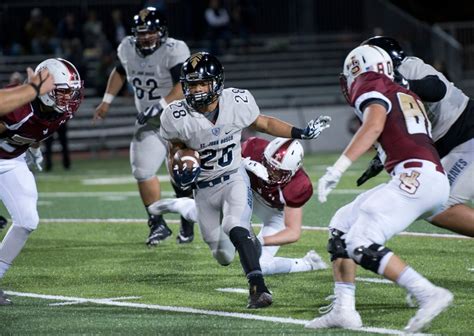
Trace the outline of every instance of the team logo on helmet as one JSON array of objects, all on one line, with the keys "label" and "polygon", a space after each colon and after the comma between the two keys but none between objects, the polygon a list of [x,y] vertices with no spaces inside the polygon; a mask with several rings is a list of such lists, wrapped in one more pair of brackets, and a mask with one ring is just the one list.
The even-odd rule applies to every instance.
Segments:
[{"label": "team logo on helmet", "polygon": [[142,9],[139,13],[139,15],[142,21],[145,21],[146,16],[151,12],[146,8],[144,9]]},{"label": "team logo on helmet", "polygon": [[198,63],[200,62],[203,57],[203,54],[201,53],[196,53],[191,56],[190,62],[193,68],[195,68]]}]

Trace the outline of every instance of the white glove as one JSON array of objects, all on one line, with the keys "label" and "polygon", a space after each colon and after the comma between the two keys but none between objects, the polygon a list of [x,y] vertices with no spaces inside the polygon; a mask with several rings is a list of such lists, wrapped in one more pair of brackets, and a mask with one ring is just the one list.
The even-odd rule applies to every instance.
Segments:
[{"label": "white glove", "polygon": [[39,172],[43,170],[41,165],[43,161],[43,156],[41,151],[40,148],[29,147],[26,153],[26,161],[28,166],[36,168]]},{"label": "white glove", "polygon": [[333,167],[328,167],[326,174],[319,179],[318,184],[318,198],[321,203],[327,202],[327,197],[330,192],[335,188],[341,178],[342,174],[339,170]]},{"label": "white glove", "polygon": [[269,180],[268,172],[265,166],[258,162],[250,159],[250,157],[247,157],[242,160],[246,170],[251,172],[257,176],[259,178],[265,181],[266,182],[270,181]]},{"label": "white glove", "polygon": [[314,119],[309,122],[306,128],[305,128],[301,137],[303,139],[314,139],[318,137],[324,129],[329,128],[330,126],[329,122],[331,121],[331,117],[327,116],[321,116],[317,118],[319,119],[314,120]]}]

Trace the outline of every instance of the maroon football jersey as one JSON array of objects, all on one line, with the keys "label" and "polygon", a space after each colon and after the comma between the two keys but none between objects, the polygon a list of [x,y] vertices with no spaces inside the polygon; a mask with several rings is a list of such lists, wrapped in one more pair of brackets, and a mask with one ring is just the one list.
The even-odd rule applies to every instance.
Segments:
[{"label": "maroon football jersey", "polygon": [[441,167],[439,156],[434,146],[430,131],[431,127],[420,99],[416,94],[396,84],[385,75],[373,72],[367,72],[357,77],[353,84],[350,97],[351,105],[356,108],[356,113],[361,120],[363,111],[360,111],[360,107],[368,100],[373,99],[381,99],[385,101],[389,107],[387,117],[384,128],[378,140],[380,144],[387,156],[385,163],[385,169],[389,172],[400,162],[410,159],[418,159],[430,161]]},{"label": "maroon football jersey", "polygon": [[4,116],[0,117],[0,122],[7,128],[0,136],[0,159],[11,159],[17,157],[25,152],[29,147],[31,143],[42,141],[50,136],[63,124],[73,117],[72,113],[66,113],[60,114],[54,112],[54,117],[50,120],[39,113],[39,104],[35,102],[27,104]]},{"label": "maroon football jersey", "polygon": [[[287,184],[279,186],[271,186],[251,172],[248,172],[250,179],[252,190],[261,196],[268,206],[282,210],[286,204],[286,206],[297,208],[301,207],[310,199],[313,193],[312,183],[308,176],[302,168],[300,168]],[[260,138],[252,137],[245,141],[242,145],[242,157],[248,157],[252,160],[262,163],[263,155],[265,148],[269,141]]]}]

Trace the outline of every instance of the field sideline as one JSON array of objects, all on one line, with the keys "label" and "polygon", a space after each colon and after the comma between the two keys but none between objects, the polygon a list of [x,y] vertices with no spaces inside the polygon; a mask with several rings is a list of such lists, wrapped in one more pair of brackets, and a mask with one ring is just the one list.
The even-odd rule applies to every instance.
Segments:
[{"label": "field sideline", "polygon": [[[11,296],[15,304],[9,307],[0,307],[0,335],[47,334],[102,334],[223,335],[252,335],[259,334],[284,335],[305,334],[340,335],[399,334],[416,309],[407,307],[403,290],[362,269],[358,272],[357,306],[364,322],[364,329],[355,331],[341,330],[306,330],[302,325],[316,316],[318,307],[328,304],[324,298],[332,293],[331,270],[266,277],[276,303],[266,310],[246,310],[246,282],[237,259],[228,267],[221,267],[213,259],[199,235],[192,244],[183,246],[176,244],[173,237],[154,249],[146,248],[144,243],[147,233],[143,209],[134,183],[130,176],[127,158],[113,158],[105,160],[75,160],[72,171],[65,173],[60,168],[48,174],[37,173],[41,224],[0,284]],[[455,296],[454,305],[434,321],[427,333],[449,335],[472,335],[474,262],[474,241],[418,221],[408,229],[409,233],[394,238],[387,245],[435,283],[451,290]],[[326,250],[327,233],[324,229],[337,208],[353,199],[360,192],[354,183],[370,156],[351,168],[327,203],[321,206],[314,197],[305,208],[303,236],[298,243],[282,247],[278,256],[300,257],[313,248],[328,262]],[[307,156],[304,166],[315,184],[327,165],[335,159],[336,155]],[[177,215],[166,216],[174,233],[178,231]],[[363,187],[370,188],[387,178],[382,174]],[[172,196],[169,182],[163,182],[163,196]],[[6,215],[6,210],[0,205],[0,213]]]}]

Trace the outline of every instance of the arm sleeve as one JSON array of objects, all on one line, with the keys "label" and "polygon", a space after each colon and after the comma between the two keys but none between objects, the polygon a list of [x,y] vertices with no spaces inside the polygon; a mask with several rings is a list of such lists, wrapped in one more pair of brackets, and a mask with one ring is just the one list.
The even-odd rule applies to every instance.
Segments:
[{"label": "arm sleeve", "polygon": [[408,80],[410,89],[412,91],[420,97],[422,101],[431,102],[436,102],[444,98],[447,91],[445,83],[435,75],[429,75],[421,79],[413,80]]},{"label": "arm sleeve", "polygon": [[360,110],[363,111],[364,111],[365,108],[372,104],[379,104],[385,107],[386,110],[389,110],[389,106],[387,102],[385,100],[378,98],[370,98],[366,100],[360,105]]},{"label": "arm sleeve", "polygon": [[126,76],[126,72],[125,69],[120,61],[117,61],[115,68],[117,72],[118,73],[122,76]]},{"label": "arm sleeve", "polygon": [[181,68],[183,63],[179,63],[170,69],[171,77],[172,77],[173,85],[176,85],[180,80],[180,76]]}]

